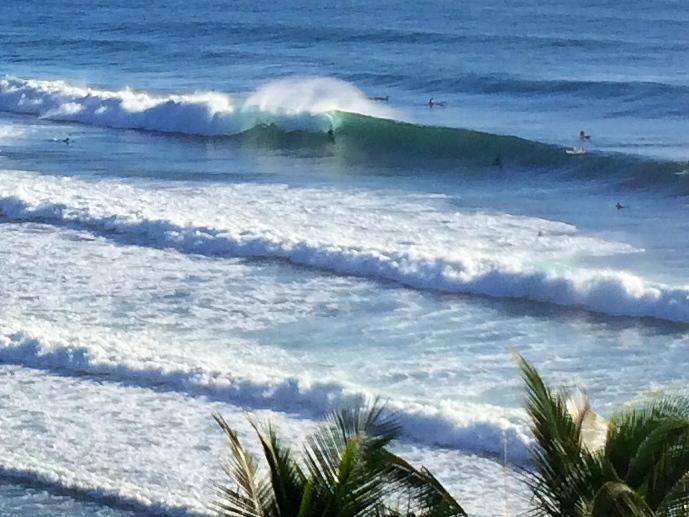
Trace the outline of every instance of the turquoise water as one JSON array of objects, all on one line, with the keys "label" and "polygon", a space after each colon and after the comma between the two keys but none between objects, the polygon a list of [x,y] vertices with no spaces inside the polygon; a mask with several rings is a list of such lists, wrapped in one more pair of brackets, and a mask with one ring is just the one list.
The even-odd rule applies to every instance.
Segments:
[{"label": "turquoise water", "polygon": [[[16,515],[206,514],[224,448],[209,414],[218,410],[249,440],[245,411],[276,421],[288,436],[299,437],[323,413],[356,397],[382,395],[399,415],[405,433],[399,450],[434,471],[473,515],[512,515],[529,506],[512,467],[527,465],[528,438],[512,351],[524,353],[553,382],[584,386],[603,415],[628,399],[685,387],[689,320],[688,172],[689,12],[681,2],[615,4],[605,1],[545,6],[528,0],[519,2],[347,3],[336,7],[306,2],[275,5],[238,2],[112,2],[106,7],[80,2],[4,2],[0,8],[0,369],[0,512]],[[564,149],[582,145],[588,153],[568,156]],[[582,129],[592,138],[578,141]]]}]

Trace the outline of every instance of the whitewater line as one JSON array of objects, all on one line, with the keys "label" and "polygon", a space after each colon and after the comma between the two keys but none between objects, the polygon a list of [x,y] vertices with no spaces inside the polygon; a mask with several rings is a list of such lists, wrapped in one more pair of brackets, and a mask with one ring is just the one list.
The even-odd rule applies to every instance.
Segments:
[{"label": "whitewater line", "polygon": [[41,489],[55,494],[69,497],[76,500],[89,501],[116,509],[150,515],[177,517],[205,517],[213,514],[173,504],[168,504],[162,501],[155,501],[139,495],[128,494],[114,487],[104,487],[97,484],[92,485],[84,482],[70,472],[44,471],[27,466],[24,468],[12,467],[0,464],[0,480]]},{"label": "whitewater line", "polygon": [[689,286],[674,287],[647,281],[636,275],[620,271],[575,269],[553,271],[541,270],[477,255],[468,250],[465,258],[452,260],[403,251],[368,248],[334,243],[285,238],[268,231],[236,231],[202,227],[184,227],[165,220],[143,220],[122,216],[93,216],[87,208],[72,208],[60,203],[43,202],[34,206],[15,196],[0,198],[0,217],[7,221],[44,223],[89,231],[120,243],[175,250],[183,253],[225,257],[278,259],[294,264],[341,274],[382,281],[391,281],[411,288],[449,293],[529,300],[576,308],[614,316],[651,318],[689,324]]},{"label": "whitewater line", "polygon": [[[240,377],[196,364],[183,365],[164,363],[152,356],[139,355],[133,358],[122,357],[119,351],[74,344],[46,342],[26,332],[18,331],[0,336],[0,364],[11,364],[58,374],[83,378],[85,373],[99,379],[124,385],[162,391],[170,391],[234,405],[251,410],[262,409],[285,412],[311,420],[318,420],[325,414],[344,406],[360,404],[373,396],[353,387],[335,382],[307,382],[294,377],[266,381]],[[502,417],[486,418],[487,406],[482,406],[484,417],[476,419],[472,411],[462,416],[465,421],[457,421],[440,409],[416,403],[409,403],[399,400],[389,400],[387,406],[402,426],[404,439],[424,445],[445,447],[495,458],[501,454],[503,435],[507,439],[516,461],[522,465],[528,462],[527,445],[530,441],[524,429]]]},{"label": "whitewater line", "polygon": [[117,91],[75,86],[62,81],[28,80],[0,75],[0,111],[31,115],[49,120],[71,122],[118,129],[130,129],[203,136],[226,136],[235,135],[260,125],[276,125],[287,131],[300,130],[324,132],[333,126],[329,114],[339,111],[392,119],[394,111],[370,101],[362,91],[348,83],[331,77],[297,77],[275,80],[259,88],[244,99],[239,101],[224,92],[204,91],[185,94],[165,95],[136,91],[128,88]]}]

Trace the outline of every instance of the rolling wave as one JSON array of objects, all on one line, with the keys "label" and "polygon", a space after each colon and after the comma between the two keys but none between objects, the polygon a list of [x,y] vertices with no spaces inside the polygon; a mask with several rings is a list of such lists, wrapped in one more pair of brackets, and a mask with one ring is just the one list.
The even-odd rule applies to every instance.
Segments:
[{"label": "rolling wave", "polygon": [[369,247],[348,242],[324,241],[308,237],[286,235],[266,229],[246,227],[220,228],[209,226],[184,226],[165,219],[146,219],[136,215],[92,213],[88,206],[74,207],[44,200],[31,202],[20,196],[0,197],[0,214],[5,221],[33,221],[86,230],[122,243],[176,250],[185,253],[214,256],[275,259],[340,274],[398,283],[416,289],[504,298],[511,298],[550,303],[616,316],[647,317],[689,324],[689,286],[674,286],[656,283],[626,272],[576,268],[558,264],[540,266],[530,265],[508,258],[497,258],[470,248],[459,251],[451,257],[425,253],[421,250],[392,247]]},{"label": "rolling wave", "polygon": [[199,92],[181,95],[163,95],[127,89],[116,91],[75,86],[61,81],[27,80],[0,76],[0,111],[32,115],[48,120],[63,121],[121,129],[132,129],[194,136],[232,139],[241,143],[278,148],[298,146],[316,148],[327,154],[336,154],[350,160],[371,163],[409,163],[410,158],[426,164],[431,159],[436,166],[468,164],[486,167],[506,165],[511,170],[519,169],[567,172],[582,177],[612,178],[633,188],[643,188],[664,185],[677,194],[689,194],[689,178],[680,163],[628,155],[595,153],[574,157],[567,155],[561,147],[507,135],[501,135],[459,128],[424,126],[402,121],[396,111],[385,105],[373,102],[354,86],[341,80],[318,77],[281,79],[269,83],[250,94],[233,96],[219,92]]},{"label": "rolling wave", "polygon": [[12,460],[13,467],[0,465],[0,479],[45,490],[75,498],[94,502],[122,510],[134,512],[141,515],[151,515],[177,517],[200,517],[210,514],[207,512],[154,500],[141,495],[132,487],[117,487],[105,482],[105,486],[82,479],[68,471],[62,470],[36,467],[32,465],[24,465],[20,458],[4,458],[4,461]]},{"label": "rolling wave", "polygon": [[3,76],[0,80],[0,110],[9,112],[38,116],[47,120],[64,121],[121,129],[133,129],[201,136],[227,137],[261,126],[276,126],[285,131],[325,132],[333,126],[330,114],[340,111],[366,114],[378,117],[393,116],[392,111],[371,101],[359,90],[346,82],[331,78],[294,78],[274,81],[242,98],[218,92],[198,92],[180,95],[166,95],[135,91],[128,88],[116,91],[74,86],[61,81],[27,80]]},{"label": "rolling wave", "polygon": [[[261,375],[258,371],[256,378],[239,377],[201,363],[190,363],[184,358],[161,360],[159,356],[118,343],[114,345],[103,342],[88,344],[65,343],[6,328],[0,336],[0,363],[13,364],[70,376],[92,375],[113,382],[152,389],[174,391],[229,403],[251,409],[268,409],[292,413],[311,419],[318,419],[325,413],[348,404],[360,402],[371,396],[353,387],[336,382],[309,381],[292,377],[280,378],[273,374]],[[481,404],[469,404],[461,411],[431,407],[414,401],[392,400],[387,403],[402,426],[405,438],[420,444],[445,447],[497,457],[502,453],[505,439],[515,462],[525,464],[528,460],[527,446],[530,441],[523,425],[509,422],[500,408]]]}]

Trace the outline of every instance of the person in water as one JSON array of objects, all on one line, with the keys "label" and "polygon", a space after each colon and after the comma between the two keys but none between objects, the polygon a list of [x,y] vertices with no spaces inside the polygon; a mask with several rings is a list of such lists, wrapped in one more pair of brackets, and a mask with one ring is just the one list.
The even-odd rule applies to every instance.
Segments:
[{"label": "person in water", "polygon": [[499,153],[495,158],[492,164],[494,166],[500,168],[502,168],[503,164],[501,155]]},{"label": "person in water", "polygon": [[331,127],[327,132],[328,138],[330,141],[334,143],[335,142],[335,138],[334,131]]},{"label": "person in water", "polygon": [[586,140],[590,140],[590,135],[587,135],[584,130],[581,130],[579,134],[579,139],[583,141]]},{"label": "person in water", "polygon": [[434,104],[433,97],[431,97],[428,102],[428,104],[429,108],[433,108]]},{"label": "person in water", "polygon": [[624,206],[619,202],[617,202],[616,205],[616,209],[619,210],[625,208],[625,206]]}]

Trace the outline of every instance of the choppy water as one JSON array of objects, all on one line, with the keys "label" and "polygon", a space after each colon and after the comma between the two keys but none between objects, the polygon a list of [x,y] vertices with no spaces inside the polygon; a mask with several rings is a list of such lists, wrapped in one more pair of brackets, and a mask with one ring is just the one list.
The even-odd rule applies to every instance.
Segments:
[{"label": "choppy water", "polygon": [[[528,0],[520,2],[347,3],[336,7],[307,2],[258,5],[252,2],[110,2],[107,8],[83,2],[4,2],[0,8],[0,382],[0,512],[19,515],[204,514],[224,445],[209,416],[219,410],[247,437],[246,410],[277,421],[288,436],[298,437],[324,412],[361,395],[384,395],[405,429],[400,451],[435,471],[473,515],[513,514],[529,504],[502,456],[506,446],[510,464],[525,464],[529,439],[522,411],[520,384],[510,355],[517,349],[541,368],[550,381],[584,385],[603,414],[627,399],[684,387],[689,307],[689,223],[686,213],[689,190],[689,64],[688,9],[677,1],[545,6]],[[592,135],[585,156],[567,155],[581,129]]]}]

